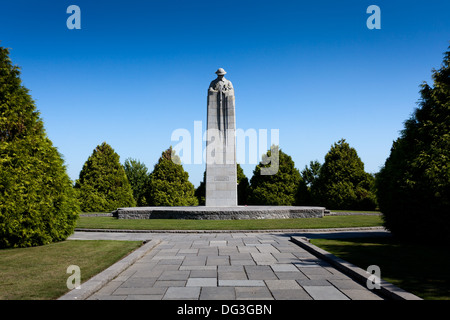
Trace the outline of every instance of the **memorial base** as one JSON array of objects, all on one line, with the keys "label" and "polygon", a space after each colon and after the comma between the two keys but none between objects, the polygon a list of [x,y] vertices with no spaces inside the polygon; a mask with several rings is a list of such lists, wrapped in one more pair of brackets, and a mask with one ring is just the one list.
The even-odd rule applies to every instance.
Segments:
[{"label": "memorial base", "polygon": [[249,206],[217,207],[194,206],[192,207],[139,207],[119,208],[113,212],[113,216],[119,219],[185,219],[208,220],[228,220],[251,219],[274,219],[297,218],[322,218],[324,214],[325,208],[321,207],[289,206]]}]

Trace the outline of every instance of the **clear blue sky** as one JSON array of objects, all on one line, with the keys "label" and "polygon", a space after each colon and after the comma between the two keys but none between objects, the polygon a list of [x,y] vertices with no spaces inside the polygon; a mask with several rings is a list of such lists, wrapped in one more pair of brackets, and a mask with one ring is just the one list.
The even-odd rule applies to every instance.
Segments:
[{"label": "clear blue sky", "polygon": [[[312,160],[322,161],[333,143],[344,137],[356,149],[368,172],[377,172],[384,162],[405,121],[413,111],[419,98],[419,85],[424,81],[430,82],[431,69],[440,67],[442,58],[450,43],[450,0],[409,1],[363,0],[323,1],[265,1],[131,0],[99,1],[76,0],[2,1],[0,5],[0,45],[11,49],[12,62],[22,67],[22,80],[35,100],[49,137],[64,157],[70,177],[76,180],[84,163],[97,145],[106,140],[120,156],[122,164],[127,157],[139,159],[151,170],[164,149],[177,143],[170,140],[174,129],[185,128],[193,133],[194,121],[206,121],[206,91],[218,68],[223,67],[235,87],[237,127],[244,129],[279,129],[281,148],[294,159],[299,171]],[[81,8],[81,30],[70,30],[66,27],[67,7],[73,4]],[[381,30],[369,30],[366,25],[368,5],[377,4],[381,10]],[[202,178],[205,164],[184,165],[196,187]],[[251,177],[254,164],[243,165],[246,176]]]}]

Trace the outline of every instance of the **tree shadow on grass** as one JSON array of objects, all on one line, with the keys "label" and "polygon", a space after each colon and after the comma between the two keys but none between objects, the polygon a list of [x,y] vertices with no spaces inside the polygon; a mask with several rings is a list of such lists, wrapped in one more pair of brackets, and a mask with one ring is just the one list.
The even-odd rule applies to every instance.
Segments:
[{"label": "tree shadow on grass", "polygon": [[450,276],[448,272],[450,269],[450,258],[447,247],[420,243],[406,242],[402,242],[393,237],[372,237],[368,238],[352,238],[320,239],[313,240],[312,243],[340,258],[360,267],[365,270],[370,265],[379,265],[381,272],[381,277],[385,280],[405,290],[413,293],[425,299],[450,299]]}]

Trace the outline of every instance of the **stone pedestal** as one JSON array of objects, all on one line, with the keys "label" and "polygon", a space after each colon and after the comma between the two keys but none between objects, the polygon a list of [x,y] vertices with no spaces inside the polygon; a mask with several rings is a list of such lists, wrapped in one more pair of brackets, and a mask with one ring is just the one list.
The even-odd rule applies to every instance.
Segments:
[{"label": "stone pedestal", "polygon": [[221,67],[216,73],[218,76],[210,85],[208,89],[207,110],[207,131],[206,154],[206,206],[221,207],[237,206],[237,182],[236,159],[235,132],[235,104],[234,89],[230,81],[224,78],[225,72]]},{"label": "stone pedestal", "polygon": [[325,208],[321,207],[280,206],[231,206],[227,207],[219,206],[214,207],[198,206],[186,207],[141,207],[119,208],[111,214],[118,219],[184,219],[207,220],[233,220],[256,219],[274,219],[297,218],[319,218],[323,217]]}]

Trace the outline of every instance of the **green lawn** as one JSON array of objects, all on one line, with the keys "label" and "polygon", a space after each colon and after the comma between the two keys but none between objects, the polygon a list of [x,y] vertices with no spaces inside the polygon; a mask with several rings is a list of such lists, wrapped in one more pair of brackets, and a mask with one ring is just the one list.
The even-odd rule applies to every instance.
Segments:
[{"label": "green lawn", "polygon": [[341,212],[348,213],[356,213],[354,214],[363,213],[368,213],[377,214],[381,214],[381,212],[379,211],[372,211],[356,210],[329,210],[333,213],[337,213]]},{"label": "green lawn", "polygon": [[118,219],[111,217],[80,217],[77,223],[77,228],[112,229],[154,230],[256,230],[279,229],[308,229],[361,227],[382,226],[382,216],[374,216],[352,215],[350,216],[326,216],[322,218],[275,219],[247,220],[191,220],[169,219]]},{"label": "green lawn", "polygon": [[143,242],[129,241],[83,241],[70,240],[42,246],[25,248],[4,249],[0,250],[0,300],[30,300],[55,299],[68,291],[66,284],[67,279],[71,274],[66,273],[68,265],[79,265],[81,273],[81,281],[83,282],[105,269],[141,245]]},{"label": "green lawn", "polygon": [[437,244],[433,246],[417,243],[402,243],[392,238],[359,238],[357,239],[312,239],[311,242],[315,245],[365,270],[370,265],[379,265],[381,272],[381,277],[385,280],[424,299],[440,299],[450,300],[450,256],[448,253],[448,247]]}]

